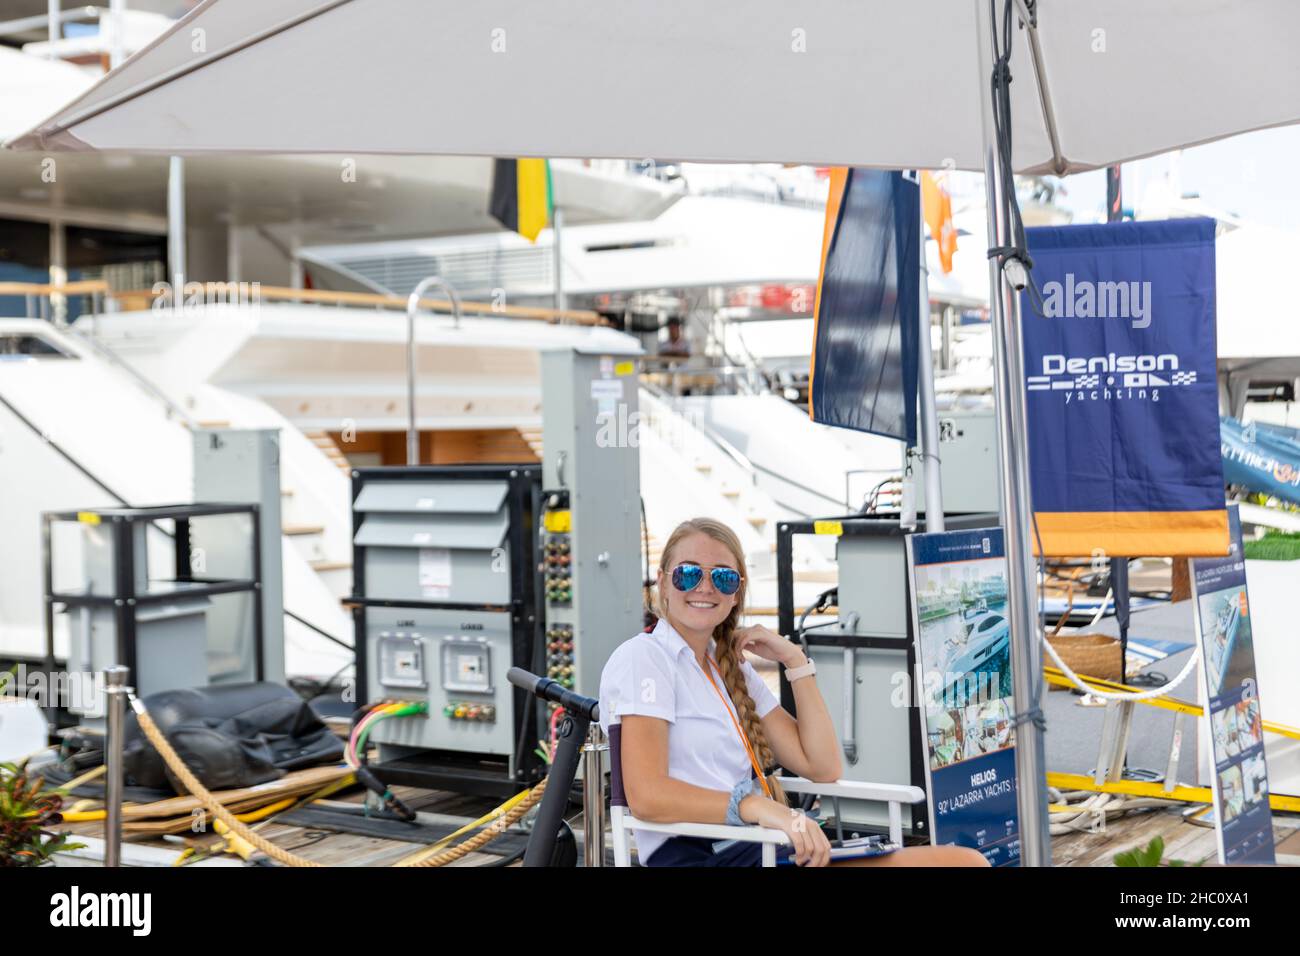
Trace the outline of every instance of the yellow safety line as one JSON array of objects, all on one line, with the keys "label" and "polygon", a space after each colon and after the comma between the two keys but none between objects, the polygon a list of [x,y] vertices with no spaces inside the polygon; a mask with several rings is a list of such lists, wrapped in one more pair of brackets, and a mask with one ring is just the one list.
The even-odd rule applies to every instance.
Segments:
[{"label": "yellow safety line", "polygon": [[[1200,705],[1168,696],[1161,696],[1135,701],[1135,702],[1173,711],[1199,716],[1203,716],[1203,709]],[[1144,689],[1116,682],[1082,675],[1078,675],[1081,681],[1100,690],[1111,691],[1119,693],[1136,693]],[[1300,740],[1300,729],[1264,719],[1262,725],[1265,731]],[[1059,669],[1052,667],[1044,667],[1044,673],[1048,682],[1058,686],[1071,687],[1075,686]]]},{"label": "yellow safety line", "polygon": [[[1049,771],[1046,775],[1048,785],[1063,790],[1085,790],[1095,792],[1125,794],[1132,796],[1147,797],[1208,804],[1212,802],[1212,790],[1208,787],[1177,785],[1170,791],[1166,792],[1162,783],[1125,780],[1097,784],[1093,778],[1085,775],[1054,772]],[[1300,812],[1300,797],[1270,793],[1269,801],[1272,809],[1289,812]]]}]

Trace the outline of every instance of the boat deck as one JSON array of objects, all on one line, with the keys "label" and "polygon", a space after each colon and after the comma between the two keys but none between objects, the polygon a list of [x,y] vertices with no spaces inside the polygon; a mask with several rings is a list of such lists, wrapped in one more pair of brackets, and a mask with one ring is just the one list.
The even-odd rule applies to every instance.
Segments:
[{"label": "boat deck", "polygon": [[[363,799],[359,791],[334,799],[318,801],[306,817],[301,809],[273,819],[258,830],[262,836],[302,857],[329,866],[389,866],[423,849],[428,843],[482,816],[496,805],[495,799],[397,786],[393,791],[419,813],[419,840],[343,832],[331,828],[355,820]],[[1078,832],[1053,838],[1053,861],[1056,866],[1097,867],[1113,866],[1115,854],[1148,844],[1157,835],[1164,839],[1166,859],[1179,859],[1191,864],[1218,865],[1215,829],[1184,821],[1181,807],[1136,810],[1108,822],[1103,833]],[[188,847],[204,852],[223,845],[223,838],[203,833],[170,838],[152,837],[132,841],[124,847],[123,862],[167,866]],[[516,825],[485,848],[449,865],[457,866],[492,866],[522,851],[529,833]],[[1300,815],[1274,813],[1274,835],[1279,864],[1300,866]],[[68,825],[69,831],[98,841],[104,831],[100,822]],[[581,866],[582,816],[576,807],[568,819],[578,839]],[[214,859],[227,865],[243,865],[234,855],[218,854]],[[606,837],[606,865],[613,866],[612,844]],[[379,824],[391,833],[396,824]],[[517,859],[506,865],[521,865]]]}]

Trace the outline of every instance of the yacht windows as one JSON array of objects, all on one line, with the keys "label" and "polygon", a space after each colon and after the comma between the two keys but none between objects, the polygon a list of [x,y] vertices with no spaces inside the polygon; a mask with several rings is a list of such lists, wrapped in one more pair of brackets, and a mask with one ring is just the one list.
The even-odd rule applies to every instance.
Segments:
[{"label": "yacht windows", "polygon": [[20,357],[53,358],[71,359],[76,357],[40,336],[28,333],[0,333],[0,361]]}]

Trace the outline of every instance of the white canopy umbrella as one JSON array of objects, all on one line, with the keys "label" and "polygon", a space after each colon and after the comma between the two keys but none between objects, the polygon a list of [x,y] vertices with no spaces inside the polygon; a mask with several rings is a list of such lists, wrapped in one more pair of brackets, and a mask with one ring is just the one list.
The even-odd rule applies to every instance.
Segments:
[{"label": "white canopy umbrella", "polygon": [[[1010,170],[1062,174],[1104,166],[1259,128],[1300,122],[1300,4],[1287,0],[918,0],[894,3],[835,0],[799,7],[780,0],[564,0],[473,3],[418,0],[209,0],[67,108],[16,141],[20,148],[186,153],[315,151],[642,158],[985,170],[988,190],[990,247],[1006,249],[1015,239],[1006,204]],[[1024,389],[1017,297],[996,260],[990,265],[1003,518],[1011,570],[1008,605],[1013,635],[1014,699],[1021,721],[1033,717],[1040,666],[1029,528]],[[1031,721],[1022,727],[1017,752],[1018,792],[1024,864],[1050,863],[1041,730]],[[995,40],[1008,2],[1021,20],[1011,28],[1010,122],[995,136],[991,90]],[[994,147],[1009,135],[1014,147],[1007,156]]]},{"label": "white canopy umbrella", "polygon": [[[499,0],[487,4],[421,0],[208,0],[91,90],[15,144],[23,148],[117,149],[141,152],[368,152],[771,161],[901,168],[985,168],[979,105],[989,85],[978,63],[977,0],[911,0],[893,3],[844,0],[796,6],[780,0],[628,0],[612,5],[591,0]],[[1300,116],[1300,5],[1286,0],[1039,0],[1037,42],[1017,30],[1012,95],[1015,169],[1061,174],[1094,168],[1248,130],[1293,122]]]}]

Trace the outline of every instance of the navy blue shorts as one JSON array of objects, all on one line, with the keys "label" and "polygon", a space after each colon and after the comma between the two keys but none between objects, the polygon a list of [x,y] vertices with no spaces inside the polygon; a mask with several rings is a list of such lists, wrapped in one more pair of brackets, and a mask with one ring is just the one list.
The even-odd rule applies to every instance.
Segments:
[{"label": "navy blue shorts", "polygon": [[[678,836],[670,838],[652,853],[643,863],[647,866],[683,867],[687,866],[730,867],[762,867],[762,844],[751,842],[737,842],[717,853],[712,850],[715,840],[699,837]],[[789,847],[777,846],[778,860],[792,851]]]}]

